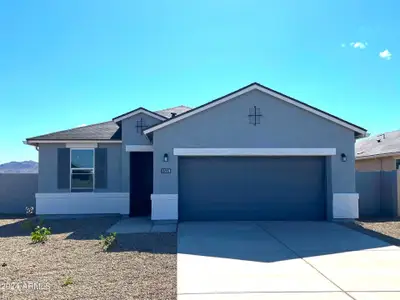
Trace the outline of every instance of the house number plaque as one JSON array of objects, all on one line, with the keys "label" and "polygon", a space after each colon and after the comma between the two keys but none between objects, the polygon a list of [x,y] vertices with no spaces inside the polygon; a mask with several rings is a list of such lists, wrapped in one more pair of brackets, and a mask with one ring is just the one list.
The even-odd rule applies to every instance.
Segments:
[{"label": "house number plaque", "polygon": [[171,174],[172,171],[171,168],[161,168],[161,174]]}]

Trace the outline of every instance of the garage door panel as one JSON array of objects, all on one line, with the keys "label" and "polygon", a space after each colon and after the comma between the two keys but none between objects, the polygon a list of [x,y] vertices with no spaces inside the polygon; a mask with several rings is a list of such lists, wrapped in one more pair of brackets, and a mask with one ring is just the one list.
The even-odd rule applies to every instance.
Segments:
[{"label": "garage door panel", "polygon": [[325,163],[323,157],[276,157],[272,158],[258,157],[187,157],[179,159],[179,216],[181,220],[317,220],[325,218]]}]

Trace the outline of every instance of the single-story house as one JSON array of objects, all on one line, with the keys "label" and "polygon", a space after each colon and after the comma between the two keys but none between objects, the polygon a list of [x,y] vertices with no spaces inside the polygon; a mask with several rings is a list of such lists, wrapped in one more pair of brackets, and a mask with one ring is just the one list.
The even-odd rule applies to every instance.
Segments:
[{"label": "single-story house", "polygon": [[400,130],[389,132],[357,140],[356,145],[356,171],[387,171],[400,170]]},{"label": "single-story house", "polygon": [[358,126],[257,83],[253,83],[240,89],[193,109],[182,106],[161,111],[151,111],[141,107],[114,118],[110,121],[29,138],[25,142],[38,148],[39,154],[39,183],[36,204],[37,214],[91,214],[116,213],[134,216],[150,216],[154,220],[329,220],[336,218],[358,218],[358,197],[355,186],[355,139],[365,136],[367,130]]}]

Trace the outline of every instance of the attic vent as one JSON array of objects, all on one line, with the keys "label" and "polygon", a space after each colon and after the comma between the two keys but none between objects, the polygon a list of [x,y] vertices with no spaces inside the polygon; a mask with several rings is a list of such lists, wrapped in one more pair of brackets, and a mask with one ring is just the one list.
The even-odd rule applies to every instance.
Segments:
[{"label": "attic vent", "polygon": [[172,118],[176,117],[177,113],[173,112],[171,112],[171,118]]},{"label": "attic vent", "polygon": [[385,139],[385,134],[380,134],[382,135],[378,135],[376,141],[377,139],[378,144],[379,143]]}]

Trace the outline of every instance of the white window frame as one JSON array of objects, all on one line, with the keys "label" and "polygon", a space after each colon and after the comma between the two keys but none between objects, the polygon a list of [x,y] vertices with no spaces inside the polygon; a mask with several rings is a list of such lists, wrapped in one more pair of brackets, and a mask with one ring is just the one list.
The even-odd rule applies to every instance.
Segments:
[{"label": "white window frame", "polygon": [[[73,193],[72,189],[73,190],[74,189],[75,190],[74,192],[78,192],[76,190],[84,190],[88,188],[73,188],[72,187],[72,180],[73,170],[90,170],[94,173],[92,173],[93,177],[93,184],[92,191],[88,192],[89,193],[93,193],[95,190],[95,149],[93,148],[70,148],[70,167],[69,165],[70,171],[70,192]],[[72,151],[74,150],[84,150],[89,151],[90,149],[93,153],[93,168],[72,168]]]}]

